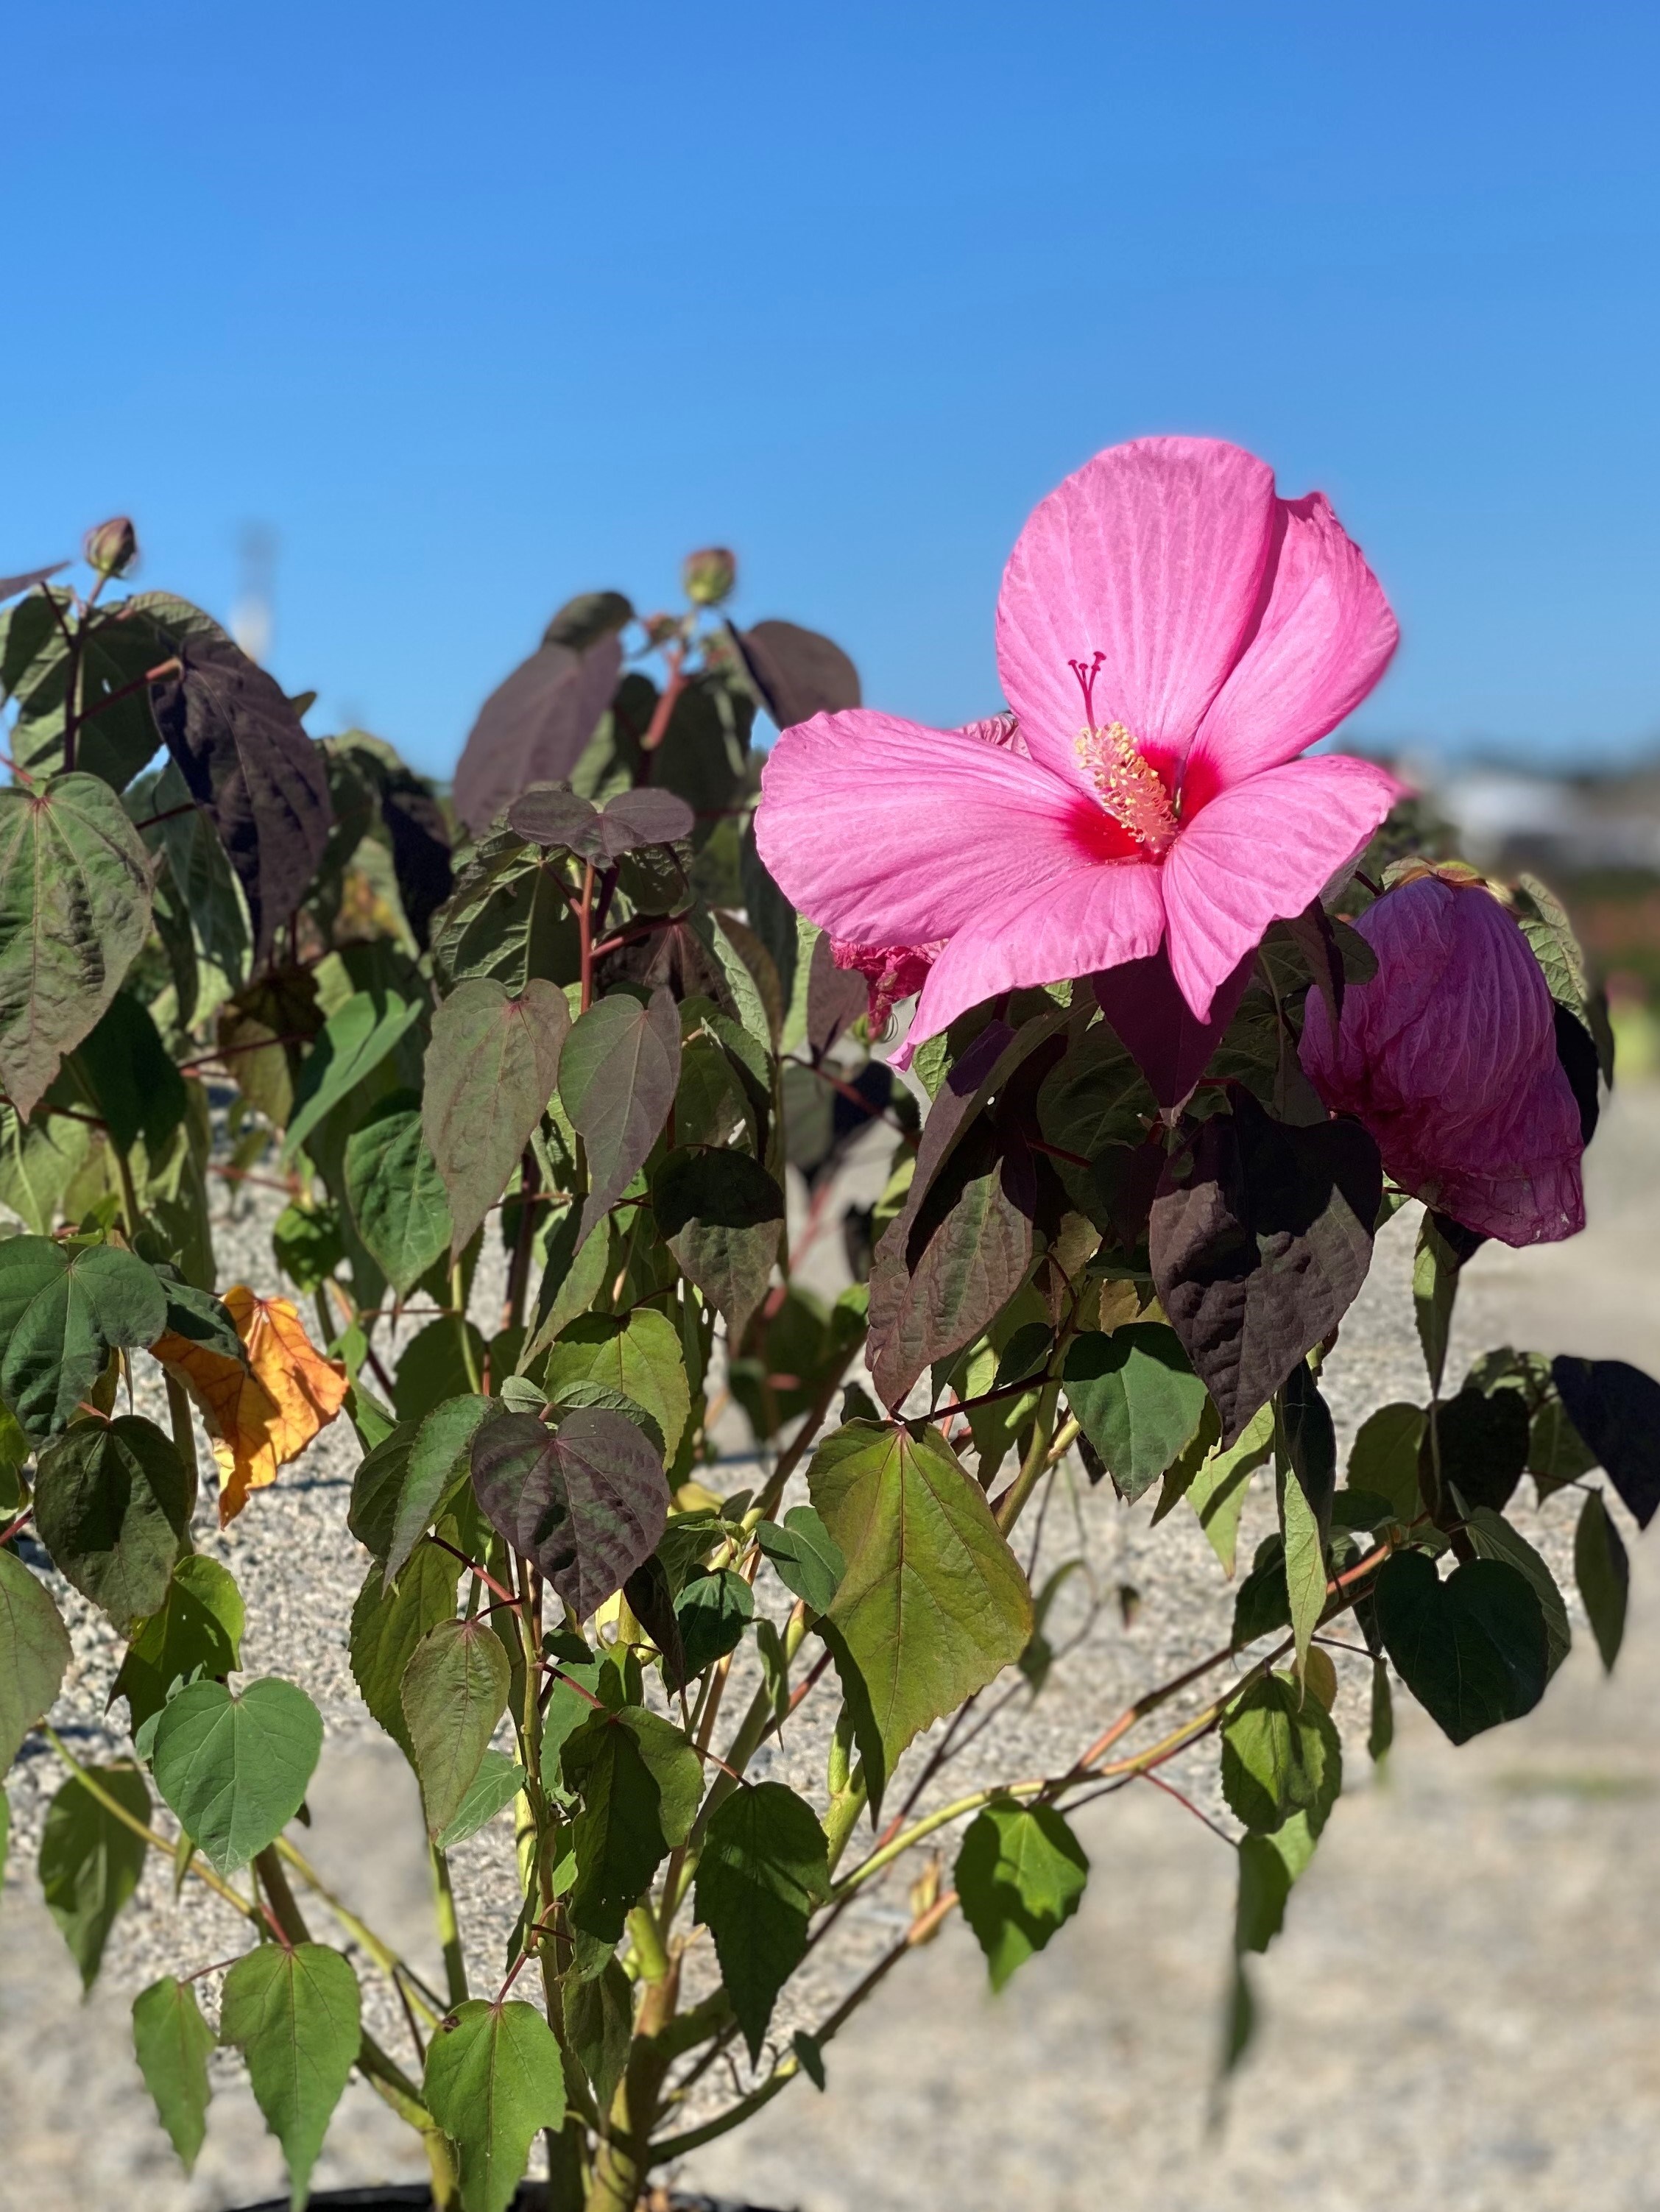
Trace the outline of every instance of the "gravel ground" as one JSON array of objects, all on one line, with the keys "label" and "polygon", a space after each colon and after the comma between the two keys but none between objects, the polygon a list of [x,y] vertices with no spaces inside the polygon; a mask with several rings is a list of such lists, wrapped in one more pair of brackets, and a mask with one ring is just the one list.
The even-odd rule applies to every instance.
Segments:
[{"label": "gravel ground", "polygon": [[[1080,1816],[1094,1870],[1079,1922],[992,2001],[973,1941],[958,1923],[903,1966],[830,2053],[828,2094],[795,2084],[751,2127],[687,2161],[686,2184],[813,2212],[1043,2205],[1242,2212],[1299,2196],[1327,2212],[1396,2206],[1404,2190],[1450,2212],[1660,2208],[1654,2031],[1660,1990],[1643,1852],[1660,1776],[1660,1632],[1647,1558],[1633,1548],[1633,1632],[1612,1686],[1584,1635],[1540,1712],[1456,1755],[1402,1699],[1399,1744],[1380,1780],[1366,1771],[1360,1662],[1341,1662],[1349,1790],[1292,1904],[1288,1932],[1256,1974],[1262,2021],[1219,2130],[1206,2126],[1232,1906],[1232,1856],[1178,1804],[1150,1789],[1130,1790]],[[194,2180],[180,2177],[135,2073],[126,2013],[133,1991],[165,1968],[195,1967],[240,1948],[238,1923],[194,1896],[180,1909],[159,1865],[112,1936],[102,1980],[87,2002],[33,1884],[32,1839],[61,1770],[43,1749],[10,1782],[16,1840],[0,1915],[0,2110],[8,2115],[0,2207],[61,2212],[113,2191],[140,2212],[212,2212],[281,2191],[282,2165],[246,2091],[228,2075]],[[362,1561],[344,1524],[355,1443],[340,1424],[224,1534],[202,1537],[234,1570],[249,1602],[245,1664],[300,1681],[321,1707],[329,1733],[302,1842],[323,1873],[429,1973],[437,1970],[413,1778],[357,1703],[342,1643]],[[1080,1506],[1099,1604],[1091,1619],[1075,1577],[1055,1618],[1085,1636],[1034,1707],[1023,1696],[950,1772],[949,1789],[1067,1762],[1127,1700],[1225,1638],[1232,1593],[1185,1508],[1161,1526],[1087,1492]],[[1454,1361],[1505,1340],[1660,1364],[1660,1095],[1622,1094],[1591,1154],[1591,1231],[1560,1251],[1481,1253],[1467,1275]],[[1341,1426],[1388,1396],[1420,1395],[1422,1376],[1406,1294],[1413,1223],[1402,1218],[1380,1240],[1378,1265],[1327,1372]],[[419,2151],[369,2091],[352,2086],[315,2176],[318,2187],[419,2177]],[[845,1917],[840,1941],[780,2014],[780,2034],[817,2021],[909,1917],[901,1883]],[[115,1755],[122,1739],[102,1716],[116,1650],[73,1593],[63,1593],[77,1658],[54,1722],[90,1758]],[[455,1855],[462,1919],[484,1961],[500,1957],[514,1909],[505,1821]],[[824,1750],[809,1703],[769,1771],[816,1790]],[[269,1280],[257,1212],[217,1224],[222,1268]],[[1566,1573],[1572,1514],[1561,1506],[1523,1526]],[[366,1977],[366,2003],[390,2047],[407,2054],[408,2034],[385,1988]],[[1215,1810],[1213,1747],[1169,1770],[1196,1802]],[[1268,1522],[1265,1498],[1249,1510],[1242,1558]],[[1058,1558],[1067,1508],[1056,1501],[1043,1552]],[[95,2131],[81,2122],[88,2086],[98,2103]]]}]

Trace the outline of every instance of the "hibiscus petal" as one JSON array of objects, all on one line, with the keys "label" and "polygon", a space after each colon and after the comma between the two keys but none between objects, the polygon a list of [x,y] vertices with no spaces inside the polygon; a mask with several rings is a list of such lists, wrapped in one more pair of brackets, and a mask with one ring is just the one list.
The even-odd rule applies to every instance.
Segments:
[{"label": "hibiscus petal", "polygon": [[1382,676],[1398,641],[1398,626],[1376,578],[1321,493],[1277,503],[1276,552],[1260,624],[1206,714],[1191,748],[1183,776],[1184,798],[1190,808],[1214,790],[1293,758],[1329,732],[1366,696]]},{"label": "hibiscus petal", "polygon": [[1100,811],[1036,763],[964,732],[934,731],[868,710],[851,709],[790,727],[775,744],[763,770],[755,836],[763,860],[787,897],[802,913],[838,938],[880,945],[918,945],[948,937],[989,909],[1080,865],[1079,840],[1112,828]]},{"label": "hibiscus petal", "polygon": [[1025,890],[954,934],[929,973],[907,1042],[912,1047],[944,1029],[962,1012],[1008,989],[1053,984],[1155,952],[1164,934],[1164,917],[1157,866],[1132,860],[1103,865],[1084,861],[1035,895]]},{"label": "hibiscus petal", "polygon": [[1295,761],[1266,770],[1220,793],[1181,830],[1162,868],[1171,966],[1183,996],[1201,1021],[1208,1015],[1213,994],[1275,920],[1301,913],[1335,872],[1359,854],[1403,789],[1390,775],[1372,763],[1341,754]]},{"label": "hibiscus petal", "polygon": [[1083,697],[1068,661],[1104,655],[1093,693],[1095,727],[1122,720],[1148,757],[1162,767],[1177,763],[1234,661],[1256,612],[1270,548],[1275,505],[1272,470],[1251,455],[1221,441],[1157,437],[1114,447],[1098,455],[1040,502],[1024,528],[1006,568],[997,613],[997,656],[1005,692],[1033,757],[1063,775],[1077,774],[1073,742],[1084,723]]}]

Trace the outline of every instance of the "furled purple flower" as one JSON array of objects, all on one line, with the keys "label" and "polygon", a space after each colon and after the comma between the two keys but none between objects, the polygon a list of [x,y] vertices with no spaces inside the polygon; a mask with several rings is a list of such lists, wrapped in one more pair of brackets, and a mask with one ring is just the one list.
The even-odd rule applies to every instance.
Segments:
[{"label": "furled purple flower", "polygon": [[1400,1185],[1462,1224],[1513,1246],[1560,1240],[1584,1228],[1581,1113],[1556,1049],[1554,1007],[1542,973],[1515,917],[1485,888],[1426,874],[1388,892],[1356,922],[1378,958],[1377,976],[1348,990],[1336,1036],[1323,999],[1310,995],[1301,1045],[1302,1065],[1329,1107],[1357,1115],[1377,1142],[1387,1170]]}]

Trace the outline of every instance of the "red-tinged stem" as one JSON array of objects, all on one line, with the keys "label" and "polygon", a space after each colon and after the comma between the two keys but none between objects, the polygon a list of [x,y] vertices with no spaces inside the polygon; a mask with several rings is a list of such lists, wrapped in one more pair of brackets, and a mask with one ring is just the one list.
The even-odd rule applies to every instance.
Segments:
[{"label": "red-tinged stem", "polygon": [[873,1104],[852,1085],[825,1068],[792,1056],[786,1064],[802,1066],[829,1085],[871,1119],[883,1121],[892,1127],[911,1150],[916,1150],[919,1140],[916,1135],[905,1128],[897,1119]]},{"label": "red-tinged stem", "polygon": [[1092,1164],[1087,1158],[1067,1149],[1028,1135],[1025,1141],[1030,1149],[1059,1159],[1082,1170],[1088,1170]]},{"label": "red-tinged stem", "polygon": [[[171,673],[181,672],[181,664],[176,654],[104,696],[81,714],[79,720],[82,726],[112,706]],[[191,811],[194,805],[193,800],[189,808],[172,810],[175,811]]]},{"label": "red-tinged stem", "polygon": [[650,721],[641,740],[642,751],[648,756],[654,753],[663,740],[675,705],[686,681],[684,671],[684,648],[677,645],[667,653],[668,679],[657,702]]},{"label": "red-tinged stem", "polygon": [[429,1530],[426,1539],[455,1557],[497,1595],[506,1607],[518,1607],[521,1601],[518,1595],[501,1583],[480,1563],[435,1533]]},{"label": "red-tinged stem", "polygon": [[31,1517],[31,1508],[21,1514],[0,1532],[0,1547],[9,1543],[24,1527]]},{"label": "red-tinged stem", "polygon": [[577,912],[579,932],[581,973],[581,1011],[586,1012],[592,1005],[593,963],[592,906],[595,874],[593,864],[590,861],[586,863],[580,904]]}]

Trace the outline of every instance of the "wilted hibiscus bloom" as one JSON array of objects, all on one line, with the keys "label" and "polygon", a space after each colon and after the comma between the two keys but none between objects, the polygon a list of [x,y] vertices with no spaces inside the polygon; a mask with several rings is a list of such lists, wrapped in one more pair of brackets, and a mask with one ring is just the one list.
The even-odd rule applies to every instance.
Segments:
[{"label": "wilted hibiscus bloom", "polygon": [[848,966],[879,958],[879,976],[923,986],[909,1042],[934,1035],[965,1008],[1011,988],[1056,982],[1165,951],[1185,1003],[1202,1021],[1217,991],[1276,918],[1297,915],[1365,845],[1399,790],[1381,768],[1351,757],[1298,758],[1365,697],[1384,669],[1398,633],[1379,586],[1321,495],[1280,500],[1270,469],[1238,448],[1213,440],[1152,439],[1107,450],[1059,487],[1027,521],[1005,573],[996,621],[1000,673],[1014,720],[939,732],[863,708],[818,716],[782,732],[766,765],[755,832],[765,863],[792,902],[840,944]]},{"label": "wilted hibiscus bloom", "polygon": [[1563,1239],[1584,1228],[1581,1114],[1557,1052],[1555,1010],[1542,973],[1516,918],[1484,887],[1424,874],[1383,895],[1355,923],[1378,957],[1377,975],[1347,990],[1335,1035],[1323,1000],[1310,996],[1300,1048],[1303,1066],[1328,1106],[1359,1117],[1377,1142],[1386,1169],[1401,1186],[1466,1226],[1514,1246]]}]

